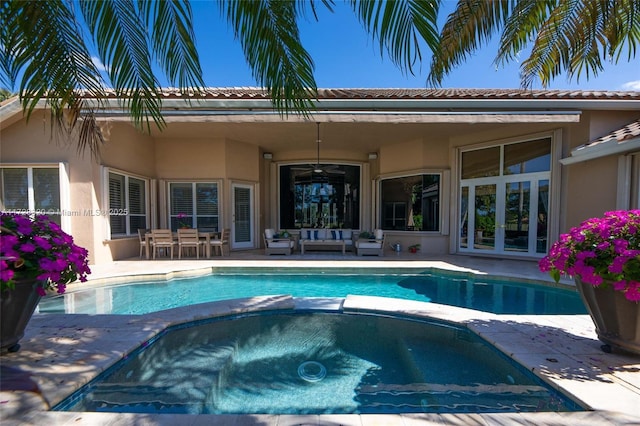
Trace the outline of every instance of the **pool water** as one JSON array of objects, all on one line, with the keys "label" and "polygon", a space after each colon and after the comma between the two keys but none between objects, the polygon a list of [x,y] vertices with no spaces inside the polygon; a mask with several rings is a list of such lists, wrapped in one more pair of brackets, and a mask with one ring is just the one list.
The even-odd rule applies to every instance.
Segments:
[{"label": "pool water", "polygon": [[472,276],[447,274],[419,269],[331,269],[316,270],[308,268],[219,268],[208,276],[88,288],[41,300],[38,308],[41,313],[120,314],[143,314],[176,307],[206,302],[263,295],[289,294],[295,297],[344,297],[348,295],[365,295],[398,298],[451,305],[500,314],[587,314],[577,291],[540,285],[486,279],[478,275]]},{"label": "pool water", "polygon": [[170,329],[150,344],[138,350],[54,408],[63,411],[214,414],[292,414],[448,412],[452,413],[558,411],[575,411],[581,408],[465,328],[441,322],[366,314],[300,313],[255,314],[193,323]]}]

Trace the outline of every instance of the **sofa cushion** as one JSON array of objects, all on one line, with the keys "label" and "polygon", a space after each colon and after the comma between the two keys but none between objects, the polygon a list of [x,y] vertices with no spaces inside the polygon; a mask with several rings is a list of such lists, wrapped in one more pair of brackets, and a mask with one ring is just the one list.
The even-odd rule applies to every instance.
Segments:
[{"label": "sofa cushion", "polygon": [[314,236],[315,236],[314,231],[313,229],[302,229],[300,234],[300,238],[306,240],[315,239]]},{"label": "sofa cushion", "polygon": [[341,230],[335,230],[335,229],[330,231],[331,237],[332,239],[337,240],[342,240],[343,238],[343,231]]},{"label": "sofa cushion", "polygon": [[346,229],[342,230],[342,236],[344,240],[351,240],[352,238],[352,230],[350,229]]}]

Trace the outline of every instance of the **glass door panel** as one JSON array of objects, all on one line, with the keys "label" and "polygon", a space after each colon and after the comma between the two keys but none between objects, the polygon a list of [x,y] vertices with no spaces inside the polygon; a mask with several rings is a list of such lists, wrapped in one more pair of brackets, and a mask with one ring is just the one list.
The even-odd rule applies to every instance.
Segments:
[{"label": "glass door panel", "polygon": [[233,205],[233,223],[231,243],[233,248],[254,248],[253,229],[253,186],[234,184],[232,193],[233,197],[232,203]]},{"label": "glass door panel", "polygon": [[530,203],[531,183],[527,181],[525,182],[510,182],[505,185],[505,194],[504,247],[505,251],[528,252],[529,248]]},{"label": "glass door panel", "polygon": [[474,245],[474,249],[485,250],[495,250],[496,214],[496,185],[479,185],[475,187],[474,206],[474,234],[475,238]]},{"label": "glass door panel", "polygon": [[461,190],[461,198],[460,207],[461,211],[460,218],[460,247],[465,249],[469,247],[469,238],[468,234],[469,220],[469,187],[464,186]]},{"label": "glass door panel", "polygon": [[538,198],[537,215],[536,238],[536,253],[543,254],[547,253],[548,235],[548,218],[549,196],[549,180],[540,180],[538,183]]}]

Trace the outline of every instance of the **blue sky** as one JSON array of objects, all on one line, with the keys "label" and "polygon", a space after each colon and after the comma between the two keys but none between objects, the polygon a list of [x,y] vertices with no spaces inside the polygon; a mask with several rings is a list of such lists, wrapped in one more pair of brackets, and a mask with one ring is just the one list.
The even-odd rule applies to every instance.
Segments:
[{"label": "blue sky", "polygon": [[[314,60],[316,81],[319,88],[427,88],[426,81],[431,54],[426,47],[422,50],[424,66],[417,68],[416,75],[403,75],[386,56],[381,56],[378,46],[366,33],[350,8],[338,0],[332,13],[328,12],[318,1],[319,19],[318,23],[309,16],[301,25],[301,36],[303,44]],[[208,86],[220,87],[258,86],[243,56],[239,41],[235,40],[225,21],[222,20],[218,6],[210,1],[196,0],[192,3],[197,42],[205,75],[205,82]],[[449,88],[519,88],[518,62],[497,69],[492,63],[497,49],[494,42],[480,51],[449,75],[444,81],[442,87]],[[610,90],[640,90],[640,56],[632,62],[622,60],[616,65],[607,65],[604,72],[587,80],[584,75],[577,81],[568,81],[565,75],[558,76],[548,88],[553,89]],[[449,1],[444,4],[445,11],[454,9],[455,2]],[[533,88],[541,88],[539,83]]]}]

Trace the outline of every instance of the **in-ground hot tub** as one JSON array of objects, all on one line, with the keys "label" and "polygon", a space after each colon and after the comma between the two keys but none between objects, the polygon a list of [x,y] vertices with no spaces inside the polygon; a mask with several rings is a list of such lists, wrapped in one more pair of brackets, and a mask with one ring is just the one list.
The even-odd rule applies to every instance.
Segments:
[{"label": "in-ground hot tub", "polygon": [[456,413],[555,411],[574,411],[582,409],[467,329],[447,322],[372,314],[305,312],[266,312],[199,321],[170,328],[56,406],[55,410],[147,413],[236,414],[263,413],[286,414],[443,412]]}]

